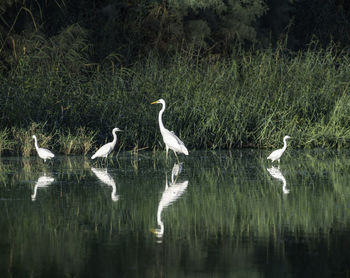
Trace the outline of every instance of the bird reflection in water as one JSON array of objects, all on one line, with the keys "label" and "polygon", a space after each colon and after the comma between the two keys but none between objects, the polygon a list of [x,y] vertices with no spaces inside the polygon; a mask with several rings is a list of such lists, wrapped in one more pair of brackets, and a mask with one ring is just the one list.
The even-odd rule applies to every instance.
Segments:
[{"label": "bird reflection in water", "polygon": [[91,167],[92,172],[93,172],[100,181],[105,184],[112,187],[112,191],[111,196],[112,201],[118,201],[119,197],[119,195],[117,195],[116,183],[115,182],[111,175],[107,172],[107,168],[97,168]]},{"label": "bird reflection in water", "polygon": [[275,167],[270,167],[272,168],[267,168],[267,170],[271,175],[273,177],[283,182],[283,186],[282,189],[284,194],[289,194],[290,190],[286,188],[286,180],[282,173],[281,172],[279,168]]},{"label": "bird reflection in water", "polygon": [[45,188],[49,185],[54,182],[54,178],[51,177],[44,174],[44,176],[39,177],[35,185],[33,194],[31,195],[32,201],[35,201],[36,199],[37,192],[38,188]]},{"label": "bird reflection in water", "polygon": [[177,179],[182,170],[182,163],[174,164],[172,171],[171,177],[171,181],[172,182],[168,183],[167,175],[166,178],[165,189],[162,194],[158,207],[157,212],[157,224],[159,228],[150,230],[155,234],[159,240],[158,242],[161,243],[164,232],[164,224],[161,217],[163,209],[169,206],[173,203],[179,198],[181,197],[186,190],[188,185],[188,180],[181,182],[177,182]]}]

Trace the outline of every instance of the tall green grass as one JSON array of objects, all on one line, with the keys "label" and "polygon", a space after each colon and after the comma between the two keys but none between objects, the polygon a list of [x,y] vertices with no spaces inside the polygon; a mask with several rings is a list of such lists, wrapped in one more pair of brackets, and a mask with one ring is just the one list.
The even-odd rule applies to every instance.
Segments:
[{"label": "tall green grass", "polygon": [[[280,146],[282,138],[287,134],[293,137],[293,147],[305,147],[350,148],[350,97],[349,90],[350,62],[349,55],[338,51],[333,45],[324,50],[311,46],[306,52],[290,53],[281,46],[274,50],[270,49],[253,52],[240,50],[227,60],[199,59],[193,54],[178,54],[166,62],[155,55],[150,55],[143,60],[128,67],[115,68],[110,72],[84,63],[84,57],[80,57],[78,67],[49,53],[38,57],[23,54],[17,67],[5,77],[0,78],[0,96],[3,104],[0,113],[2,127],[28,129],[34,123],[46,123],[45,132],[49,134],[66,134],[77,132],[82,127],[92,132],[90,140],[93,149],[106,141],[114,127],[118,127],[126,131],[118,137],[118,143],[127,149],[148,147],[150,149],[159,148],[163,145],[158,127],[157,118],[160,107],[149,103],[163,97],[168,105],[163,118],[166,127],[174,131],[186,144],[190,149],[207,149],[252,147],[265,148]],[[62,153],[70,153],[69,144],[61,137],[54,142],[56,150]],[[73,152],[87,152],[84,148],[79,148]],[[71,60],[78,52],[70,53]],[[78,41],[75,48],[81,47]]]}]

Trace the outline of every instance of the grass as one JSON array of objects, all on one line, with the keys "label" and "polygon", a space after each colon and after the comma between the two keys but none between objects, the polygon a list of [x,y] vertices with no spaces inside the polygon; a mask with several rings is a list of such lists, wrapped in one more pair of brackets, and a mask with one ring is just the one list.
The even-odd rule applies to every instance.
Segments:
[{"label": "grass", "polygon": [[75,133],[73,133],[69,130],[66,132],[60,131],[58,135],[58,141],[60,144],[60,153],[64,153],[65,155],[76,154],[81,154],[85,155],[91,150],[94,145],[94,139],[96,135],[95,132],[87,130],[86,128],[82,127],[81,127],[77,129]]},{"label": "grass", "polygon": [[23,128],[18,128],[12,127],[12,133],[13,139],[14,151],[17,155],[21,155],[25,157],[28,157],[36,152],[34,144],[34,140],[31,136],[36,135],[38,139],[38,143],[39,147],[47,148],[53,136],[52,134],[45,134],[44,132],[45,124],[32,123],[27,129]]},{"label": "grass", "polygon": [[283,136],[288,134],[294,138],[292,145],[299,148],[350,148],[350,98],[349,94],[350,58],[348,54],[340,52],[333,46],[323,50],[311,46],[306,52],[290,53],[282,47],[254,52],[242,51],[233,54],[231,59],[221,60],[199,59],[194,55],[180,53],[166,63],[154,54],[127,68],[121,67],[109,72],[98,69],[85,69],[82,60],[78,68],[67,67],[55,56],[21,56],[19,66],[6,76],[0,77],[0,99],[4,104],[0,111],[2,131],[10,129],[14,131],[4,138],[8,143],[0,151],[26,155],[30,153],[26,139],[18,137],[37,123],[43,125],[42,136],[52,136],[52,148],[57,152],[65,154],[79,153],[84,154],[104,143],[113,128],[118,127],[126,131],[118,137],[118,144],[124,149],[142,148],[155,149],[164,148],[158,126],[157,117],[160,107],[149,105],[153,101],[163,97],[168,104],[163,118],[165,126],[174,131],[190,149],[225,149],[249,147],[266,148],[281,146]]},{"label": "grass", "polygon": [[8,128],[4,128],[6,129],[0,130],[0,155],[5,152],[7,151],[11,151],[13,146],[13,144],[14,142],[9,139],[10,137],[10,130]]}]

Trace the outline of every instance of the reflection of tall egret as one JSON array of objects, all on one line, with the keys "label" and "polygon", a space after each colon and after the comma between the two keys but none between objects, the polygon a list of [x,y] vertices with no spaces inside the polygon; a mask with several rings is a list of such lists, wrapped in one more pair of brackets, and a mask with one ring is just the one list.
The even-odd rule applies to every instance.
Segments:
[{"label": "reflection of tall egret", "polygon": [[174,164],[173,168],[172,169],[171,179],[171,183],[174,184],[174,180],[175,178],[175,182],[177,177],[182,171],[182,164],[184,163],[177,163],[179,164]]},{"label": "reflection of tall egret", "polygon": [[162,120],[162,115],[165,109],[166,105],[164,99],[160,99],[156,101],[151,103],[152,104],[160,103],[162,104],[162,108],[159,113],[159,126],[163,139],[164,142],[166,146],[166,159],[168,156],[168,151],[169,149],[173,150],[174,154],[179,162],[176,152],[181,153],[185,153],[183,154],[188,155],[188,151],[183,142],[177,137],[173,131],[170,131],[164,127]]},{"label": "reflection of tall egret", "polygon": [[37,138],[34,134],[32,137],[34,139],[35,143],[35,147],[38,154],[38,156],[44,160],[45,163],[47,159],[51,159],[56,156],[49,150],[44,148],[42,148],[38,147]]},{"label": "reflection of tall egret", "polygon": [[282,189],[284,194],[287,194],[291,191],[290,190],[286,188],[286,180],[282,173],[281,173],[280,169],[275,167],[270,167],[272,168],[267,168],[267,170],[271,175],[273,177],[283,182],[283,186]]},{"label": "reflection of tall egret", "polygon": [[273,163],[276,159],[277,160],[279,164],[280,163],[280,159],[285,150],[286,150],[287,146],[287,139],[290,139],[291,137],[287,135],[287,136],[284,137],[283,140],[284,143],[283,148],[273,151],[267,158],[268,159],[270,159]]},{"label": "reflection of tall egret", "polygon": [[35,201],[36,199],[37,192],[38,188],[45,188],[53,182],[54,182],[54,178],[53,178],[49,176],[43,175],[45,176],[40,176],[35,185],[33,194],[31,195],[32,201]]},{"label": "reflection of tall egret", "polygon": [[112,187],[111,199],[116,202],[119,198],[119,196],[117,194],[116,185],[114,180],[110,174],[108,173],[106,168],[100,169],[95,168],[91,167],[92,172],[93,172],[100,181],[107,185]]},{"label": "reflection of tall egret", "polygon": [[99,148],[96,152],[91,158],[92,159],[94,159],[98,157],[102,157],[107,158],[107,157],[112,150],[113,150],[115,146],[117,141],[117,137],[116,132],[118,131],[122,131],[118,128],[114,128],[112,131],[113,137],[113,141],[106,144]]},{"label": "reflection of tall egret", "polygon": [[[164,224],[161,218],[162,210],[169,206],[179,198],[182,196],[186,189],[188,185],[188,181],[187,180],[183,182],[179,183],[176,182],[177,175],[180,174],[181,170],[181,165],[177,164],[174,164],[172,172],[172,181],[169,185],[168,182],[167,177],[166,175],[166,180],[165,189],[162,194],[162,196],[158,206],[157,213],[157,223],[160,228],[151,230],[158,238],[162,238],[164,233]],[[173,182],[173,181],[175,177],[175,182]]]}]

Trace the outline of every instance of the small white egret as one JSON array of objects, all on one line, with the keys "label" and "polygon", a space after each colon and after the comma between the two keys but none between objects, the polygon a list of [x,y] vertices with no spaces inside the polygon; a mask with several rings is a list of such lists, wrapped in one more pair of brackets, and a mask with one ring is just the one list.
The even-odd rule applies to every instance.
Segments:
[{"label": "small white egret", "polygon": [[102,157],[107,158],[107,157],[112,150],[113,150],[115,146],[117,141],[117,137],[116,132],[119,131],[123,131],[118,128],[114,128],[112,131],[113,137],[113,141],[104,145],[97,150],[95,154],[90,158],[93,159],[94,159],[98,157]]},{"label": "small white egret", "polygon": [[40,148],[38,147],[37,138],[34,134],[32,137],[35,141],[35,147],[39,157],[43,159],[45,163],[47,159],[51,159],[56,156],[49,150],[44,148]]},{"label": "small white egret", "polygon": [[159,126],[163,139],[164,142],[166,146],[166,159],[168,156],[168,151],[169,149],[173,150],[174,153],[178,161],[179,161],[178,157],[176,153],[182,153],[186,155],[188,155],[188,151],[186,147],[182,141],[177,137],[173,131],[170,131],[164,127],[162,120],[162,115],[165,109],[166,105],[164,99],[160,99],[156,101],[151,103],[152,104],[156,104],[158,103],[162,104],[162,108],[159,113]]},{"label": "small white egret", "polygon": [[267,158],[268,159],[270,159],[273,163],[276,159],[280,164],[280,159],[285,150],[286,150],[287,146],[287,139],[290,139],[291,137],[287,135],[287,136],[284,137],[283,140],[284,143],[283,148],[273,151]]}]

